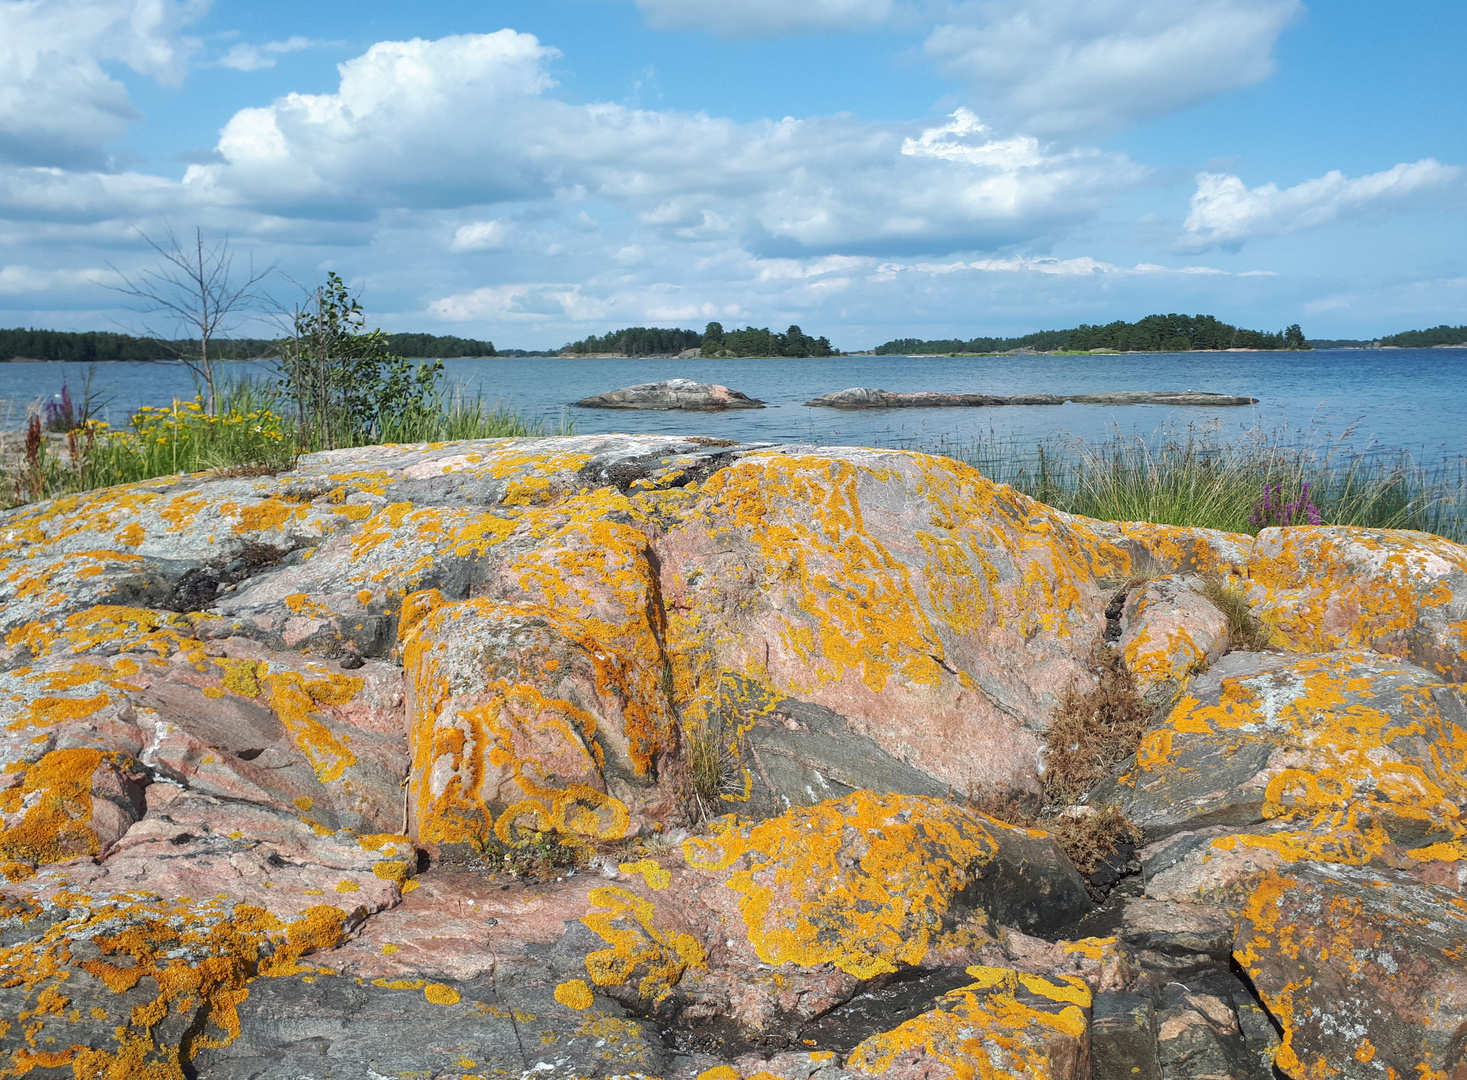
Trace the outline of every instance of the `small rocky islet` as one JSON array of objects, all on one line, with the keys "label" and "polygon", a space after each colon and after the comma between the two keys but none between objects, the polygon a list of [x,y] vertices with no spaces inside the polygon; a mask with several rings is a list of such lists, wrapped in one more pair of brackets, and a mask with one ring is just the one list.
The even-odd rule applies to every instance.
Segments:
[{"label": "small rocky islet", "polygon": [[[313,454],[278,476],[175,476],[36,504],[0,514],[1,887],[0,1076],[275,1078],[381,1077],[982,1078],[1461,1077],[1467,1018],[1467,822],[1467,550],[1430,534],[1318,526],[1264,529],[1258,536],[1072,517],[951,460],[912,452],[611,435],[366,448]],[[1139,747],[1073,809],[1118,805],[1142,833],[1119,864],[1081,875],[1050,832],[983,814],[987,792],[1027,798],[1044,786],[1046,733],[1066,695],[1093,684],[1098,654],[1118,657],[1155,713]],[[1267,643],[1241,649],[1216,599],[1219,582],[1244,601]]]},{"label": "small rocky islet", "polygon": [[[1125,391],[1063,395],[1045,394],[1013,395],[931,392],[902,393],[870,388],[851,388],[821,395],[804,403],[808,407],[859,409],[964,407],[1079,404],[1116,405],[1156,405],[1202,407],[1229,407],[1257,404],[1257,398],[1192,391]],[[764,408],[766,403],[720,384],[707,384],[680,378],[628,386],[575,401],[578,408],[707,411]]]}]

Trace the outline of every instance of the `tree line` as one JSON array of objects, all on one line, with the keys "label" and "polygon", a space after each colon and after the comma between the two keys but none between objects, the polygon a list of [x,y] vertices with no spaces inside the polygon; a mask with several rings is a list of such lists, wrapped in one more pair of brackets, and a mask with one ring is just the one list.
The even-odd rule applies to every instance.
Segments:
[{"label": "tree line", "polygon": [[1120,320],[1102,325],[1085,324],[1068,330],[1043,331],[1012,338],[984,337],[964,341],[956,339],[927,341],[909,338],[890,341],[873,350],[879,355],[936,355],[950,353],[991,353],[1027,348],[1039,351],[1084,351],[1097,350],[1173,352],[1241,348],[1272,350],[1304,350],[1311,348],[1298,323],[1276,333],[1239,328],[1207,315],[1154,314],[1132,323]]},{"label": "tree line", "polygon": [[636,357],[659,355],[675,355],[685,350],[700,348],[703,336],[692,330],[639,327],[632,327],[597,336],[593,335],[579,341],[569,343],[560,350],[561,354],[582,355],[610,353]]},{"label": "tree line", "polygon": [[[73,332],[17,328],[0,330],[0,362],[19,360],[90,362],[128,361],[139,362],[176,360],[197,351],[197,341],[160,339],[97,331]],[[426,358],[492,357],[498,355],[492,342],[422,333],[384,334],[387,349],[395,355],[413,359]],[[247,360],[279,357],[288,339],[224,338],[210,340],[211,353],[219,360]]]},{"label": "tree line", "polygon": [[633,327],[589,337],[563,346],[560,355],[618,354],[630,357],[674,355],[690,349],[698,349],[703,357],[825,357],[839,355],[826,337],[810,337],[797,325],[792,325],[783,333],[773,332],[768,328],[745,327],[741,330],[727,330],[718,322],[710,322],[702,333],[688,329]]},{"label": "tree line", "polygon": [[1381,345],[1394,346],[1405,348],[1428,348],[1438,345],[1452,345],[1467,344],[1467,325],[1452,327],[1444,324],[1433,328],[1401,332],[1378,339]]},{"label": "tree line", "polygon": [[798,325],[792,325],[783,333],[774,333],[768,328],[746,327],[742,330],[725,331],[720,322],[709,322],[703,334],[700,350],[703,357],[782,357],[801,358],[834,356],[838,354],[826,337],[812,337],[804,333]]}]

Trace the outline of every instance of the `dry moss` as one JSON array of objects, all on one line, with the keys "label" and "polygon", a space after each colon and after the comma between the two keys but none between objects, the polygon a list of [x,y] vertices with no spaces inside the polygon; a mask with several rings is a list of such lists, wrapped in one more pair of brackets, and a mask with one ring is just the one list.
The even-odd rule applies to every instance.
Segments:
[{"label": "dry moss", "polygon": [[1143,699],[1121,657],[1110,649],[1100,649],[1092,656],[1092,666],[1098,681],[1090,688],[1071,687],[1056,710],[1046,736],[1044,790],[1045,809],[1054,812],[1079,803],[1089,789],[1109,774],[1113,767],[1133,754],[1155,715],[1153,707]]},{"label": "dry moss", "polygon": [[1246,595],[1242,590],[1229,585],[1220,576],[1208,575],[1203,578],[1200,593],[1226,616],[1229,649],[1237,651],[1261,651],[1269,646],[1267,630],[1251,612]]},{"label": "dry moss", "polygon": [[1042,796],[1010,791],[984,791],[970,796],[968,805],[1003,822],[1048,831],[1078,870],[1088,878],[1105,868],[1118,854],[1141,839],[1141,832],[1118,807],[1110,805],[1092,807],[1081,804],[1086,793],[1118,765],[1135,753],[1155,714],[1155,707],[1141,696],[1119,653],[1103,647],[1091,659],[1098,681],[1088,689],[1072,687],[1055,711],[1046,739],[1044,787]]}]

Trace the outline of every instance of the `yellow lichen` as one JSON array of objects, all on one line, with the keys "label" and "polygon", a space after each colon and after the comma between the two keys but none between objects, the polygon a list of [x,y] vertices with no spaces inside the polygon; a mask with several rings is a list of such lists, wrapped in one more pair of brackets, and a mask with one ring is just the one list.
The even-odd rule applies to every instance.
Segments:
[{"label": "yellow lichen", "polygon": [[978,815],[941,800],[863,792],[797,810],[757,824],[729,825],[712,837],[686,840],[683,850],[689,866],[709,870],[734,870],[726,879],[727,887],[741,894],[740,907],[750,943],[764,963],[831,964],[862,979],[897,970],[900,964],[920,964],[941,928],[953,899],[972,882],[978,869],[993,858],[998,846]]},{"label": "yellow lichen", "polygon": [[449,986],[437,983],[429,983],[424,989],[425,998],[432,1004],[443,1005],[451,1005],[459,1003],[461,999],[460,992]]},{"label": "yellow lichen", "polygon": [[1050,1052],[1057,1035],[1074,1041],[1077,1053],[1086,1036],[1091,995],[1084,980],[1070,975],[1058,982],[1006,969],[976,967],[968,969],[976,982],[944,996],[937,1007],[887,1032],[870,1037],[856,1047],[847,1063],[853,1068],[879,1076],[891,1068],[898,1056],[919,1055],[936,1059],[959,1080],[1023,1080],[1057,1075]]},{"label": "yellow lichen", "polygon": [[658,928],[654,923],[655,911],[651,904],[622,888],[599,887],[590,892],[591,903],[606,910],[589,913],[582,921],[613,947],[588,954],[585,963],[592,980],[597,986],[621,986],[636,980],[641,997],[659,1002],[668,997],[689,966],[700,967],[706,965],[706,953],[702,945],[688,933]]},{"label": "yellow lichen", "polygon": [[594,1002],[593,992],[584,980],[576,979],[558,984],[554,992],[554,999],[564,1006],[577,1010],[589,1009]]}]

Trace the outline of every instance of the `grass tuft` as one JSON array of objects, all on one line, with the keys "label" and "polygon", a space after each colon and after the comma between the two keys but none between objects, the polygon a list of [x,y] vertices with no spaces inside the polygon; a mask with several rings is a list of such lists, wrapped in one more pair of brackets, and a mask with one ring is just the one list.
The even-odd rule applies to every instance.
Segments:
[{"label": "grass tuft", "polygon": [[722,722],[699,722],[683,728],[681,766],[684,771],[683,789],[690,813],[695,820],[710,820],[724,812],[720,795],[742,792],[739,756]]},{"label": "grass tuft", "polygon": [[1091,661],[1097,678],[1096,685],[1084,689],[1072,686],[1054,712],[1046,737],[1044,786],[1046,811],[1059,812],[1074,805],[1115,766],[1135,752],[1138,742],[1151,723],[1155,709],[1138,693],[1133,677],[1117,651],[1101,648]]},{"label": "grass tuft", "polygon": [[1224,614],[1227,621],[1228,649],[1235,651],[1261,651],[1269,647],[1268,630],[1251,612],[1246,595],[1242,590],[1228,585],[1222,578],[1216,575],[1208,575],[1203,578],[1199,592]]}]

